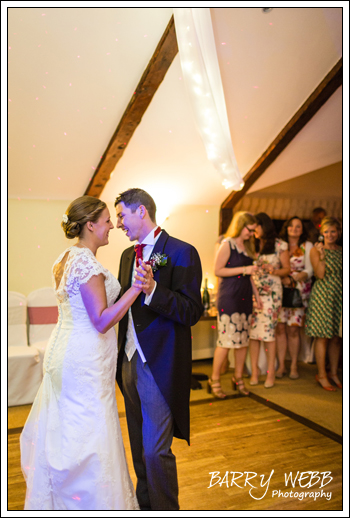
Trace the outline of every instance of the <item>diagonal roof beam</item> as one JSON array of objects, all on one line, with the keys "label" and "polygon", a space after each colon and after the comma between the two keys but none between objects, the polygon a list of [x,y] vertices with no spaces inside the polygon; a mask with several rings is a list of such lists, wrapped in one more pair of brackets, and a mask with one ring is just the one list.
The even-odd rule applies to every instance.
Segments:
[{"label": "diagonal roof beam", "polygon": [[136,128],[140,122],[145,112],[178,51],[174,21],[173,15],[147,67],[144,72],[136,89],[104,153],[86,190],[85,195],[99,197],[116,165],[122,156]]},{"label": "diagonal roof beam", "polygon": [[225,233],[231,220],[234,206],[236,205],[256,181],[287,146],[291,141],[311,119],[342,83],[342,57],[326,76],[278,135],[244,177],[245,185],[241,191],[233,191],[224,201],[221,206],[220,213],[220,225],[219,234]]}]

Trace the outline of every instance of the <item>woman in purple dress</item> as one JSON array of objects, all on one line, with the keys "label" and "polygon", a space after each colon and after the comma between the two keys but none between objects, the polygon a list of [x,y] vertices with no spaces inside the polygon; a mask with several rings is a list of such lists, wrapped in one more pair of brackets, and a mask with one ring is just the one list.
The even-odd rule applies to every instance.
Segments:
[{"label": "woman in purple dress", "polygon": [[214,355],[212,375],[208,382],[208,392],[221,399],[225,398],[226,394],[221,390],[220,375],[221,368],[228,355],[230,349],[234,349],[235,361],[235,378],[232,378],[232,387],[247,396],[249,393],[245,388],[242,377],[249,339],[249,329],[252,311],[252,297],[254,292],[259,308],[261,303],[259,295],[251,276],[256,268],[253,264],[255,256],[254,239],[253,235],[256,227],[256,221],[253,215],[247,212],[237,212],[234,217],[217,253],[215,261],[215,275],[219,277],[219,284],[217,300],[218,320],[218,336],[217,345]]}]

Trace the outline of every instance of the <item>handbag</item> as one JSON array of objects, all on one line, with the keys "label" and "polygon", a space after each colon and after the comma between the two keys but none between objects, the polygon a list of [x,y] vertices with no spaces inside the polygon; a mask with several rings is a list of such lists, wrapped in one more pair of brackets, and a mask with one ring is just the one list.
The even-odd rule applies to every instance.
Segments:
[{"label": "handbag", "polygon": [[283,288],[282,307],[289,308],[299,308],[303,307],[303,302],[301,297],[300,292],[296,287],[296,285],[295,281],[291,276],[291,287],[283,286]]}]

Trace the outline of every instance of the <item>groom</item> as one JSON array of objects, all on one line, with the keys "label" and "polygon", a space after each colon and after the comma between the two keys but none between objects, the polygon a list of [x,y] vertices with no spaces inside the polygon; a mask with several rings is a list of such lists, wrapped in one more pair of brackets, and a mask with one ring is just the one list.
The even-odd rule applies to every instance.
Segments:
[{"label": "groom", "polygon": [[136,254],[133,246],[125,250],[121,258],[118,278],[121,285],[121,295],[131,286],[136,259],[140,258],[153,264],[154,276],[150,287],[145,293],[141,293],[127,313],[119,323],[117,380],[124,396],[129,435],[135,472],[137,476],[136,493],[141,510],[179,510],[176,461],[170,447],[174,436],[189,441],[189,403],[191,372],[191,326],[195,325],[202,313],[200,288],[202,277],[201,263],[197,251],[193,246],[170,236],[156,224],[156,206],[151,196],[141,189],[128,189],[116,198],[117,227],[123,230],[131,241],[136,241]]}]

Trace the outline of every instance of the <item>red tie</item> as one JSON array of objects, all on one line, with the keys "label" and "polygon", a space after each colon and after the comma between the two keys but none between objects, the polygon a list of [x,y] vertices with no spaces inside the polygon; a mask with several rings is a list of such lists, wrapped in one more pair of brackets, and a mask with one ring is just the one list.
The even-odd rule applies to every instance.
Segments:
[{"label": "red tie", "polygon": [[[147,245],[145,244],[138,244],[134,246],[134,247],[136,254],[136,265],[137,267],[140,263],[140,261],[138,260],[143,260],[143,248]],[[158,226],[155,230],[154,233],[154,239],[161,231],[161,227]]]},{"label": "red tie", "polygon": [[134,246],[134,247],[136,254],[136,266],[138,266],[143,258],[143,248],[147,245],[143,244],[138,244]]}]

